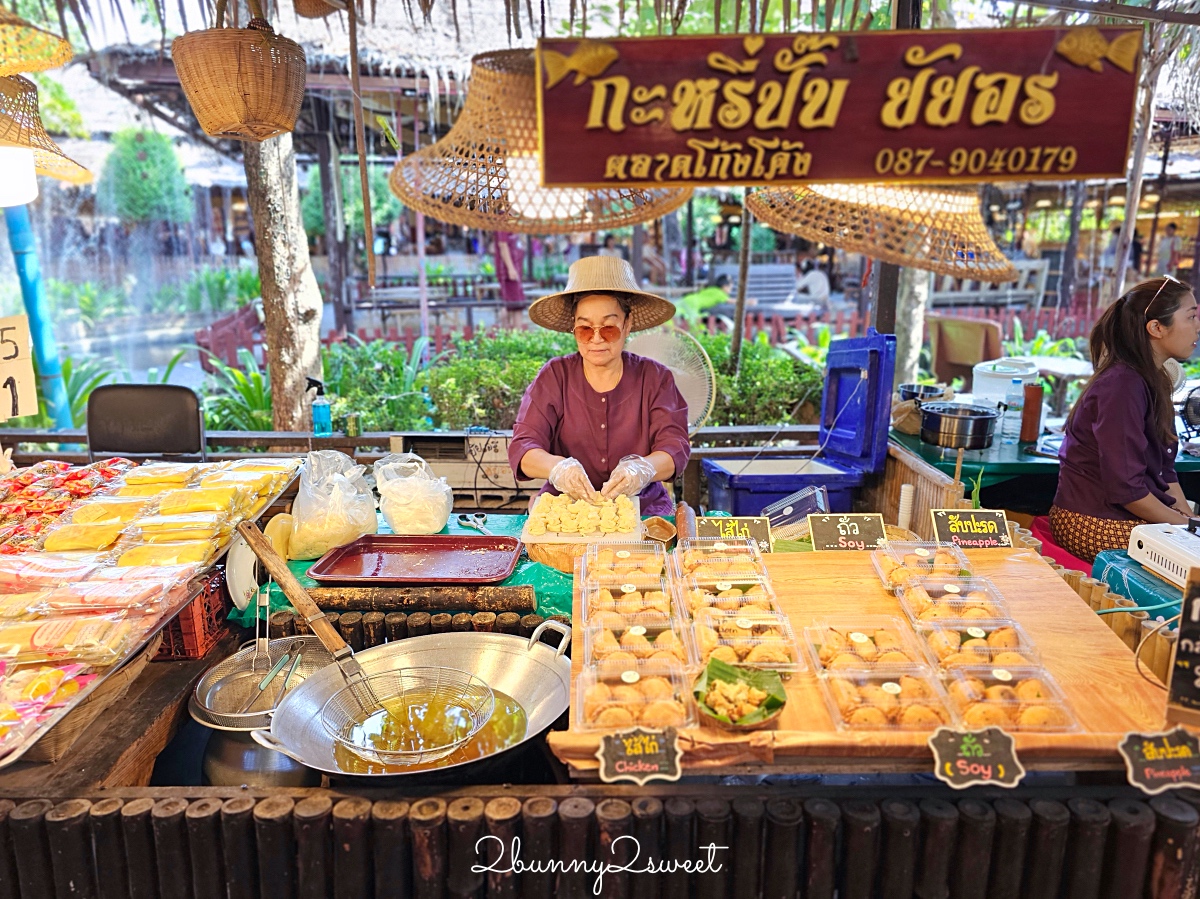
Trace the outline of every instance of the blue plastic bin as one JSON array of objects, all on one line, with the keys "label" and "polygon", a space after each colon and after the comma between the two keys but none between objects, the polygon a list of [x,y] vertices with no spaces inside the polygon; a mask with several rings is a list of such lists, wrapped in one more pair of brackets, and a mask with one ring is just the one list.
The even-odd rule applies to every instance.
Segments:
[{"label": "blue plastic bin", "polygon": [[708,480],[709,509],[726,511],[735,516],[759,516],[764,508],[805,487],[824,486],[828,490],[829,512],[852,512],[853,489],[863,482],[862,472],[843,470],[825,461],[809,461],[803,458],[789,459],[772,458],[765,460],[702,460],[702,468]]}]

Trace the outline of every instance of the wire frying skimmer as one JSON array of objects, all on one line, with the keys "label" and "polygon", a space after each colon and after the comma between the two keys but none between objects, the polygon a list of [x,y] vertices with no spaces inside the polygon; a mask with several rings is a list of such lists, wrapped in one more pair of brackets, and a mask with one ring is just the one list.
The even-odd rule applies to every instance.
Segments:
[{"label": "wire frying skimmer", "polygon": [[[237,712],[257,690],[266,672],[296,643],[302,644],[300,661],[287,684],[287,691],[291,692],[310,675],[333,662],[333,657],[315,636],[293,636],[269,640],[265,650],[260,651],[257,645],[248,645],[207,671],[196,686],[189,707],[192,716],[200,723],[217,729],[246,731],[270,726],[271,715],[280,697],[280,689],[291,663],[262,691],[245,713]],[[249,664],[255,652],[259,652],[259,668],[251,674]],[[246,676],[229,679],[240,673]]]}]

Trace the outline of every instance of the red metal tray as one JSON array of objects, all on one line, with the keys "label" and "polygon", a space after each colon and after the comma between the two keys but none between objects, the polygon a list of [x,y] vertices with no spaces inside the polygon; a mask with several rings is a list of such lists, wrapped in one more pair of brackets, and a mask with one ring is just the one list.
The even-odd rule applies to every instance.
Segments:
[{"label": "red metal tray", "polygon": [[516,538],[504,536],[442,535],[423,536],[367,535],[345,546],[331,550],[309,568],[307,573],[310,578],[326,585],[432,584],[437,583],[485,584],[503,581],[514,572],[523,544]]}]

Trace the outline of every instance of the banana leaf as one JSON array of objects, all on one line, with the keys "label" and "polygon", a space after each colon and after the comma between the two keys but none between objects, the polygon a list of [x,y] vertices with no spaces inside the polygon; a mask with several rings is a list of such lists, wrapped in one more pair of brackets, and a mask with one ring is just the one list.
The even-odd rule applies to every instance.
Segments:
[{"label": "banana leaf", "polygon": [[[786,693],[779,674],[773,671],[735,667],[718,659],[711,659],[694,686],[694,695],[698,706],[707,714],[723,722],[736,725],[749,725],[758,723],[770,717],[786,703]],[[710,681],[721,681],[727,683],[744,683],[765,692],[767,696],[757,710],[734,721],[716,712],[706,705],[703,698],[708,694]]]}]

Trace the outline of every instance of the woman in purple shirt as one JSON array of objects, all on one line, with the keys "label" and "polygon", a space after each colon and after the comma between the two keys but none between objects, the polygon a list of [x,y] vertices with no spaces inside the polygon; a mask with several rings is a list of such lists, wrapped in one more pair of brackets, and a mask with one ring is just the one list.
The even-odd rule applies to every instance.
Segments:
[{"label": "woman in purple shirt", "polygon": [[579,352],[550,360],[527,389],[518,413],[509,450],[509,461],[518,480],[546,479],[542,492],[550,491],[593,502],[621,494],[640,495],[643,515],[674,515],[674,500],[666,487],[685,466],[690,454],[687,407],[669,369],[657,362],[623,351],[630,332],[655,327],[673,318],[676,308],[666,300],[639,290],[630,265],[619,257],[585,257],[571,266],[565,291],[538,299],[529,309],[530,319],[543,328],[574,333]]},{"label": "woman in purple shirt", "polygon": [[1071,553],[1091,562],[1099,551],[1127,548],[1131,529],[1142,522],[1186,524],[1191,509],[1181,489],[1174,466],[1177,443],[1171,379],[1162,368],[1168,359],[1188,360],[1200,337],[1196,298],[1189,286],[1169,277],[1144,281],[1116,301],[1094,325],[1089,344],[1096,372],[1071,411],[1059,455],[1061,462],[1058,488],[1049,517],[1055,542]]}]

